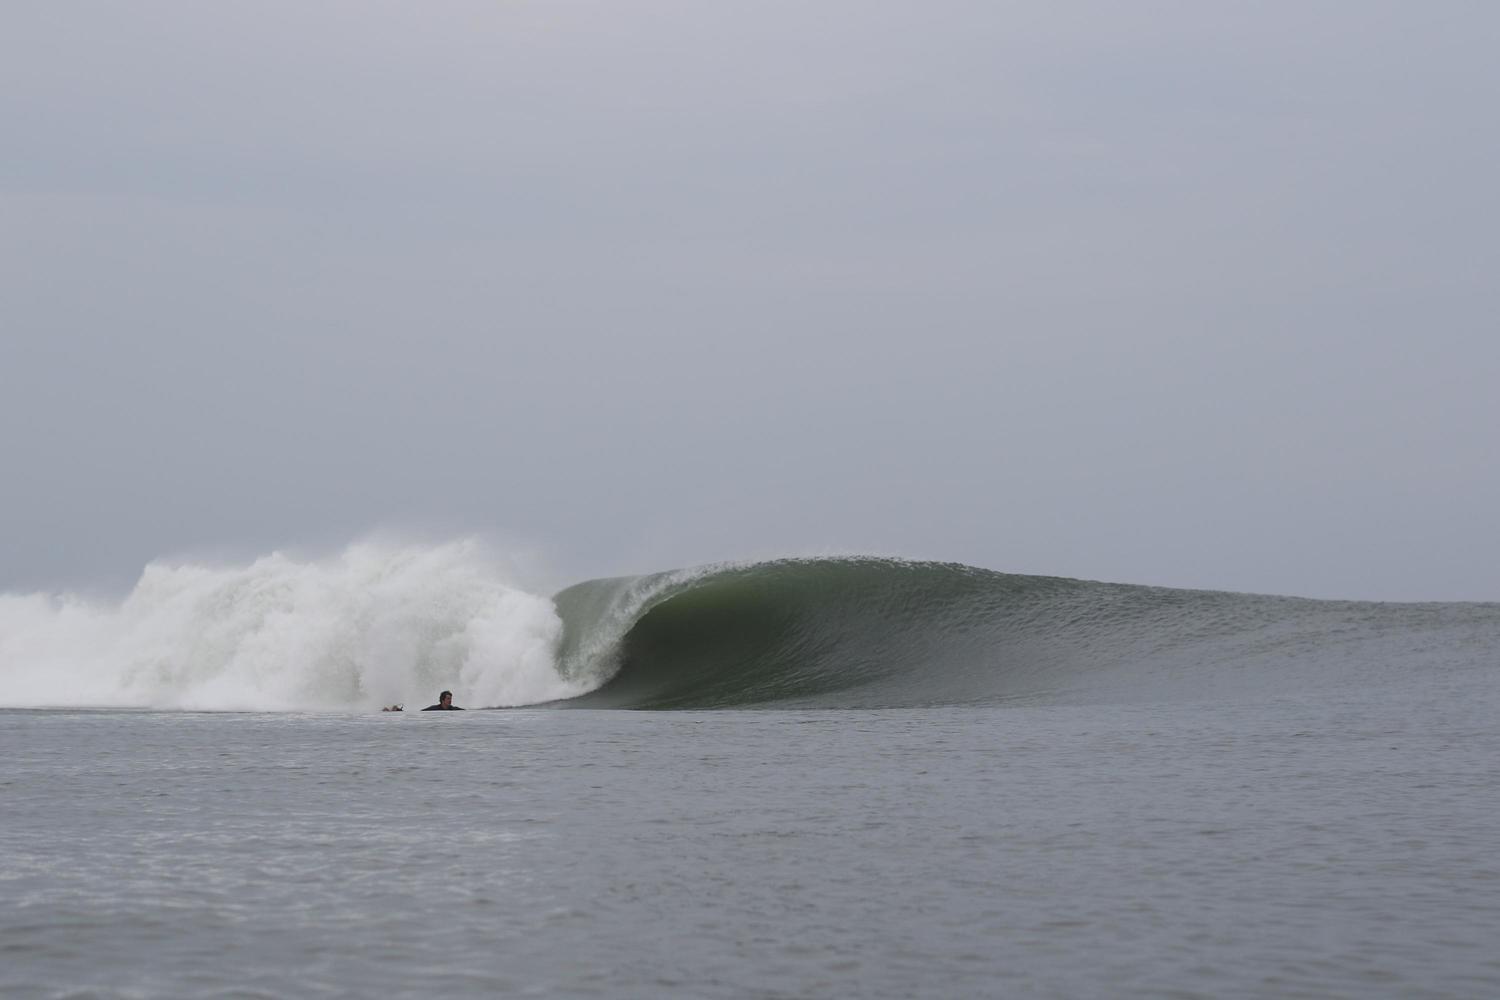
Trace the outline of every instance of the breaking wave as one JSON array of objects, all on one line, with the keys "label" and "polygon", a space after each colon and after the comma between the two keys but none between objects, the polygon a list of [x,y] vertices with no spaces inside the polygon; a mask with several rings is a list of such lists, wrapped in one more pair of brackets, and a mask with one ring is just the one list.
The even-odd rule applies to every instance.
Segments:
[{"label": "breaking wave", "polygon": [[684,708],[779,706],[866,708],[1010,702],[1155,701],[1242,696],[1275,697],[1352,684],[1368,686],[1477,670],[1500,679],[1500,604],[1381,604],[1195,591],[1007,574],[962,565],[863,558],[776,561],[578,584],[554,598],[564,623],[559,670],[591,691],[569,703],[581,707]]},{"label": "breaking wave", "polygon": [[356,545],[331,558],[304,561],[276,552],[244,566],[149,565],[128,597],[116,604],[66,595],[0,595],[0,704],[15,706],[141,707],[227,710],[356,710],[433,697],[442,687],[464,692],[470,704],[521,705],[569,696],[584,690],[560,678],[554,663],[562,626],[550,600],[511,586],[479,543],[465,541],[435,546]]},{"label": "breaking wave", "polygon": [[1418,681],[1431,688],[1462,675],[1500,681],[1500,605],[1344,602],[1170,589],[1001,573],[962,565],[867,558],[789,559],[587,581],[547,598],[514,586],[477,542],[433,546],[357,545],[334,557],[306,561],[275,553],[240,567],[152,564],[125,600],[108,603],[64,595],[0,595],[0,704],[13,707],[122,706],[181,709],[368,710],[393,702],[424,701],[448,687],[470,708],[549,704],[580,708],[875,707],[1301,697],[1328,688]]}]

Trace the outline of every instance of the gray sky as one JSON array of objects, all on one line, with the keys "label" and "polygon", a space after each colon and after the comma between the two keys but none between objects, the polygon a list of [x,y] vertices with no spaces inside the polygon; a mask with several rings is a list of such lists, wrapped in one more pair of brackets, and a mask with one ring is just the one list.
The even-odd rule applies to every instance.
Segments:
[{"label": "gray sky", "polygon": [[866,551],[1129,582],[1385,599],[1500,599],[1500,283],[1499,6],[1486,2],[874,2],[100,3],[9,0],[0,24],[0,589],[120,586],[153,557],[339,544],[381,528],[445,537],[475,531],[541,552],[559,580],[724,559],[828,551]]}]

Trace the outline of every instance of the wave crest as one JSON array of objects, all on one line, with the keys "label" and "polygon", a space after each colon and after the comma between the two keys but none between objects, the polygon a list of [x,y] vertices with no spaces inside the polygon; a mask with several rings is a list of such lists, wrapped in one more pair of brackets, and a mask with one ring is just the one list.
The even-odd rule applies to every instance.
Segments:
[{"label": "wave crest", "polygon": [[1328,687],[1499,680],[1490,651],[1500,644],[1500,606],[1489,604],[1375,604],[1180,590],[1000,573],[966,566],[861,557],[775,560],[583,582],[548,599],[516,588],[476,541],[433,546],[359,544],[325,560],[300,560],[277,552],[239,567],[152,563],[127,598],[115,603],[39,594],[0,596],[0,704],[23,707],[71,706],[265,710],[364,710],[453,689],[468,708],[554,703],[575,707],[642,708],[792,707],[867,708],[973,704],[1156,701],[1304,696]]},{"label": "wave crest", "polygon": [[563,672],[593,690],[570,703],[579,707],[700,708],[767,706],[866,708],[1030,702],[1146,702],[1233,697],[1268,698],[1357,684],[1366,687],[1442,672],[1495,672],[1472,652],[1500,642],[1500,606],[1480,604],[1380,604],[1196,591],[1008,574],[960,565],[855,557],[787,560],[703,568],[688,573],[585,582],[556,597],[564,623]]}]

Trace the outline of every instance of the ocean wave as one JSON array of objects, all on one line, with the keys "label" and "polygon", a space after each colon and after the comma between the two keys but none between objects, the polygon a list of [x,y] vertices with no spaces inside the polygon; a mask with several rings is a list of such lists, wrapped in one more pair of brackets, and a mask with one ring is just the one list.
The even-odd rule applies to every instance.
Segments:
[{"label": "ocean wave", "polygon": [[277,552],[241,566],[154,563],[119,603],[45,594],[0,594],[0,705],[15,707],[111,706],[229,710],[370,710],[389,703],[429,699],[450,687],[469,708],[544,704],[583,708],[696,709],[767,707],[862,708],[1305,696],[1330,687],[1375,686],[1418,678],[1429,686],[1458,671],[1500,678],[1500,604],[1378,604],[1184,590],[1010,574],[962,565],[860,557],[770,560],[585,581],[547,598],[514,585],[477,541],[437,545],[360,544],[324,559],[298,559]]},{"label": "ocean wave", "polygon": [[792,559],[578,584],[555,597],[564,625],[562,674],[591,691],[570,701],[575,707],[700,708],[779,706],[862,708],[1031,702],[1156,701],[1236,696],[1273,697],[1352,684],[1379,685],[1422,672],[1495,669],[1492,651],[1500,641],[1500,606],[1489,604],[1376,604],[1172,589],[1000,573],[963,565],[855,557],[836,559]]}]

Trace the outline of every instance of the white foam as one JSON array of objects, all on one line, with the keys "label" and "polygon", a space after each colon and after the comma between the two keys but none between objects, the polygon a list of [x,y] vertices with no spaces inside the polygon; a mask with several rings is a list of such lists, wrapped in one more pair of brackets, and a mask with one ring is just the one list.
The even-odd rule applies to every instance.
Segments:
[{"label": "white foam", "polygon": [[524,705],[579,694],[582,688],[561,678],[555,665],[562,627],[550,599],[513,587],[479,543],[466,540],[437,545],[355,544],[332,558],[299,560],[276,552],[239,567],[152,563],[125,600],[115,603],[48,594],[0,594],[0,704],[9,707],[80,706],[237,710],[370,709],[389,703],[426,704],[448,687],[462,706]]}]

